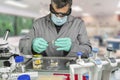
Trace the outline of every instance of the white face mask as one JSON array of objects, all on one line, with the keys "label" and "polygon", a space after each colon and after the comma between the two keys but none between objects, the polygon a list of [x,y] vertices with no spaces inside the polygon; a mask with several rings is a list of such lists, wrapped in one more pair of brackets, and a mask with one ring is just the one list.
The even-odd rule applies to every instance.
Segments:
[{"label": "white face mask", "polygon": [[54,24],[60,26],[64,24],[66,21],[67,23],[67,18],[68,16],[61,17],[57,17],[55,14],[51,14],[51,18]]}]

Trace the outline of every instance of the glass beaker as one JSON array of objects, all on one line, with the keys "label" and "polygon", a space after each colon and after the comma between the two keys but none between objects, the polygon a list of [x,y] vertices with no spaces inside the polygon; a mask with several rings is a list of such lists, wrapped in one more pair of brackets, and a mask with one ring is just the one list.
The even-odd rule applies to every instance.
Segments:
[{"label": "glass beaker", "polygon": [[49,61],[48,59],[47,69],[50,70],[57,70],[59,67],[59,60],[57,59],[50,59]]}]

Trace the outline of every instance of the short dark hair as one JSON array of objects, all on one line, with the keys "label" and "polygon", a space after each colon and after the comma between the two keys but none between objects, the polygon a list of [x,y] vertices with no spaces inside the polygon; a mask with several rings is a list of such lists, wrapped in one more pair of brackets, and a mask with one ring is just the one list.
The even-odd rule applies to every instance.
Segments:
[{"label": "short dark hair", "polygon": [[70,6],[70,8],[72,4],[72,0],[51,0],[51,4],[54,3],[58,6],[55,7],[60,8],[61,8],[67,5],[68,3]]}]

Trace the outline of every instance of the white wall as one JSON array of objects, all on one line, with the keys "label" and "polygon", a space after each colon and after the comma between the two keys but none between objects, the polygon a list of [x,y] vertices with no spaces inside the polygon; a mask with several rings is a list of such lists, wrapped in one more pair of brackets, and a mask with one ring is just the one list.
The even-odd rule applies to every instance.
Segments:
[{"label": "white wall", "polygon": [[120,31],[120,21],[118,21],[118,19],[117,15],[106,15],[104,16],[96,16],[92,17],[94,16],[87,16],[82,18],[84,19],[87,29],[88,35],[91,37],[95,35],[102,35],[100,34],[104,35],[102,34],[107,33],[111,36],[113,36],[117,35],[117,32]]}]

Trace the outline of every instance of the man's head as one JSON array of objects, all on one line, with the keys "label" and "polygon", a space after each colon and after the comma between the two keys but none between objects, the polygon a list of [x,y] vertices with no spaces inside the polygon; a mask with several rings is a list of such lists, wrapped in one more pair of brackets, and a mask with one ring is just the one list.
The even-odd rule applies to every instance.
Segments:
[{"label": "man's head", "polygon": [[[51,13],[56,14],[58,16],[63,17],[61,16],[66,16],[70,15],[71,11],[72,0],[51,0],[50,9]],[[60,16],[60,14],[61,14],[61,15]]]},{"label": "man's head", "polygon": [[56,4],[57,9],[58,8],[61,8],[67,5],[71,6],[72,4],[72,0],[51,0],[51,4]]},{"label": "man's head", "polygon": [[50,8],[51,14],[51,18],[54,23],[55,24],[59,26],[63,25],[67,20],[67,16],[71,14],[71,10],[72,0],[51,0]]}]

